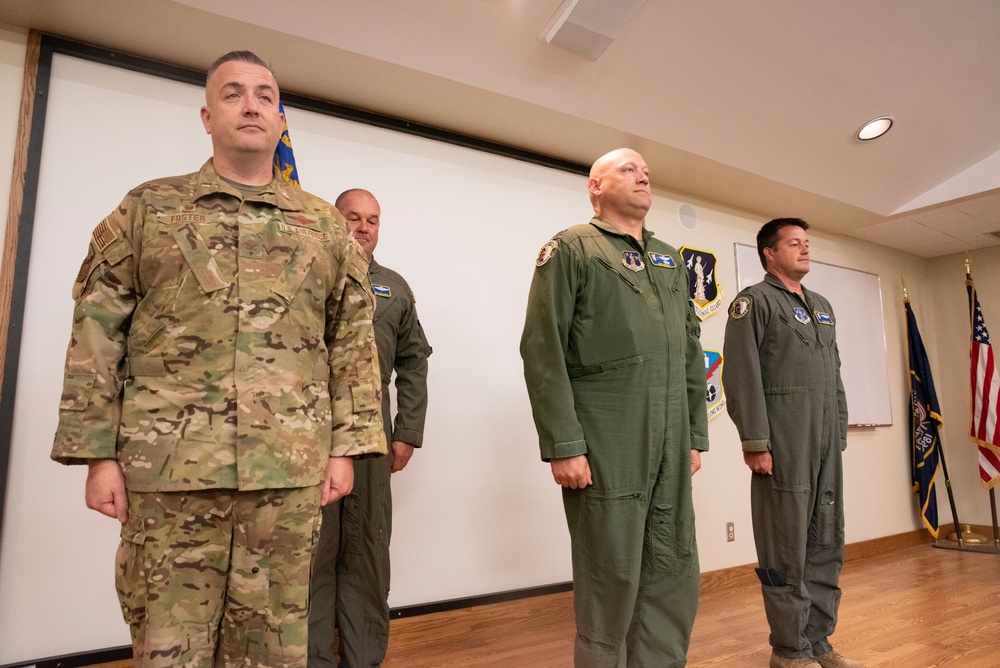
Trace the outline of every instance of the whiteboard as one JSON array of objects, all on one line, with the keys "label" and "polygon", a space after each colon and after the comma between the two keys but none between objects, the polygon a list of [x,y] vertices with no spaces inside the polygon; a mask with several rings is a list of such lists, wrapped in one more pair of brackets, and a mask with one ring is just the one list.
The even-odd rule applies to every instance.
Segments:
[{"label": "whiteboard", "polygon": [[[381,201],[382,223],[376,259],[403,274],[415,292],[420,318],[433,349],[429,372],[429,403],[424,442],[403,472],[393,475],[392,607],[399,607],[570,581],[570,549],[559,489],[540,458],[517,347],[537,250],[556,232],[592,216],[584,176],[501,156],[285,106],[302,187],[331,201],[349,186],[369,189]],[[118,523],[83,507],[85,466],[65,467],[49,461],[73,308],[70,291],[94,227],[135,185],[152,178],[196,171],[212,152],[198,115],[205,98],[203,87],[57,54],[53,58],[25,302],[0,553],[0,664],[130,644],[115,594],[113,560],[118,541]]]},{"label": "whiteboard", "polygon": [[[841,372],[848,403],[849,425],[854,426],[888,426],[892,424],[885,334],[880,283],[880,277],[875,274],[811,260],[809,272],[802,282],[805,287],[824,296],[831,303],[836,319],[837,341],[842,365]],[[763,280],[765,273],[760,261],[756,246],[734,243],[739,291]]]}]

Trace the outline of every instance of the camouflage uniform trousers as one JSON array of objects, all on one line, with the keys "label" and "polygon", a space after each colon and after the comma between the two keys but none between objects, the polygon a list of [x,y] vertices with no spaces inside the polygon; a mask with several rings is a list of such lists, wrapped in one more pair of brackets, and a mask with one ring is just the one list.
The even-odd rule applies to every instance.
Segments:
[{"label": "camouflage uniform trousers", "polygon": [[265,668],[285,668],[306,666],[310,570],[321,523],[319,486],[301,488],[242,491],[220,489],[184,492],[128,492],[129,518],[122,528],[122,538],[116,559],[116,584],[124,618],[131,628],[136,668],[259,666]]}]

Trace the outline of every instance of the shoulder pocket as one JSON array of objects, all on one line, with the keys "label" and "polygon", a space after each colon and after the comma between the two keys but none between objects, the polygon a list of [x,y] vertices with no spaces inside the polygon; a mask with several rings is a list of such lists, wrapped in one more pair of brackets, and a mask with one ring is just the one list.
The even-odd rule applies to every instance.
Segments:
[{"label": "shoulder pocket", "polygon": [[73,286],[72,296],[75,301],[90,293],[96,280],[106,272],[109,268],[118,264],[133,254],[132,246],[114,223],[109,215],[93,231],[88,249],[88,253],[81,266]]}]

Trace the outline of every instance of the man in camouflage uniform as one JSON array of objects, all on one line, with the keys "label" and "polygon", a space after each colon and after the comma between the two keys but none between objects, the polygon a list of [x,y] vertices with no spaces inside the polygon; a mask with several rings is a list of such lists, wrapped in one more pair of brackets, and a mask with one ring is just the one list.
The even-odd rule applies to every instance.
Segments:
[{"label": "man in camouflage uniform", "polygon": [[692,476],[701,466],[700,453],[708,449],[705,362],[699,339],[700,328],[688,298],[688,275],[678,251],[653,237],[644,225],[652,197],[646,163],[637,152],[620,148],[595,161],[587,184],[595,213],[589,224],[568,228],[544,245],[537,259],[520,349],[543,460],[549,461],[555,481],[560,485],[571,538],[576,626],[575,665],[579,668],[684,667],[697,604],[699,575],[691,486]]},{"label": "man in camouflage uniform", "polygon": [[771,220],[757,234],[758,255],[766,272],[764,280],[743,290],[731,304],[725,337],[723,381],[728,393],[728,410],[740,434],[744,461],[752,471],[751,500],[753,527],[765,612],[770,629],[771,668],[864,668],[862,662],[840,656],[828,642],[836,627],[841,591],[838,583],[844,556],[844,522],[842,452],[846,446],[848,413],[841,376],[833,310],[826,298],[805,288],[801,282],[810,269],[808,223],[794,217]]},{"label": "man in camouflage uniform", "polygon": [[380,391],[372,325],[373,302],[364,255],[333,206],[285,183],[271,164],[283,123],[275,78],[265,63],[249,51],[226,54],[209,69],[201,118],[213,144],[213,156],[197,173],[149,182],[134,189],[96,229],[73,291],[76,304],[53,459],[66,464],[88,464],[87,506],[122,521],[122,539],[117,555],[116,582],[125,620],[130,623],[136,666],[302,666],[306,665],[309,570],[320,523],[320,506],[347,493],[353,485],[353,457],[386,452],[379,413]]},{"label": "man in camouflage uniform", "polygon": [[[323,507],[323,522],[312,580],[312,600],[309,623],[309,668],[329,668],[339,665],[333,653],[334,627],[339,628],[339,664],[341,668],[380,666],[386,654],[389,630],[388,596],[390,580],[389,546],[392,515],[390,474],[404,469],[416,447],[421,447],[427,403],[427,367],[431,350],[418,320],[413,293],[401,275],[375,262],[373,255],[379,236],[381,210],[377,199],[367,190],[351,189],[341,194],[335,202],[370,261],[369,271],[376,302],[374,323],[382,386],[382,412],[386,438],[391,444],[389,457],[360,461],[356,464],[354,490],[338,502]],[[389,383],[395,370],[396,420],[390,420]]]}]

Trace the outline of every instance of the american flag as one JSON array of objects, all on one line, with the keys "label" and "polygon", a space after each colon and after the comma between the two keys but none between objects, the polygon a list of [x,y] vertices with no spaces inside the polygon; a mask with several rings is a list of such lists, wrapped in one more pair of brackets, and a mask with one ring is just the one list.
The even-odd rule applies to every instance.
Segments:
[{"label": "american flag", "polygon": [[998,408],[1000,404],[1000,381],[994,361],[994,355],[973,280],[968,274],[966,282],[969,300],[971,325],[971,380],[972,410],[970,435],[978,445],[981,482],[986,489],[992,489],[1000,480],[1000,431],[998,427]]}]

